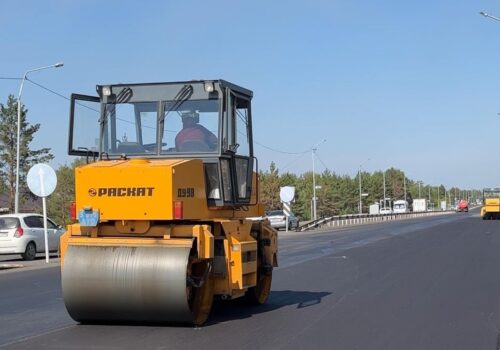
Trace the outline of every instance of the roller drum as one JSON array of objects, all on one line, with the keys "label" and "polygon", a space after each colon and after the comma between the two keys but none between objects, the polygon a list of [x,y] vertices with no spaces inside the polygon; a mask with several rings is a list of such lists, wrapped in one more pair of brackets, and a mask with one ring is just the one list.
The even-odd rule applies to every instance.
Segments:
[{"label": "roller drum", "polygon": [[65,305],[71,317],[76,321],[125,322],[160,322],[191,323],[193,317],[189,307],[186,283],[190,247],[147,247],[71,246],[67,250],[62,271],[62,288]]}]

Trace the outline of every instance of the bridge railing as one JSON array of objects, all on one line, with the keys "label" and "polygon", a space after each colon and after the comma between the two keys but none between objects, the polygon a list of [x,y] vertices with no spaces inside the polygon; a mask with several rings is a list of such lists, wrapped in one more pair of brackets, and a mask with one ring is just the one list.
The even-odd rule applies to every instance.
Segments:
[{"label": "bridge railing", "polygon": [[444,211],[436,211],[416,212],[402,213],[380,214],[351,214],[325,217],[300,225],[297,231],[306,231],[312,229],[325,227],[338,227],[363,224],[387,221],[407,219],[428,216],[442,215],[454,213],[456,212],[453,210],[448,210]]}]

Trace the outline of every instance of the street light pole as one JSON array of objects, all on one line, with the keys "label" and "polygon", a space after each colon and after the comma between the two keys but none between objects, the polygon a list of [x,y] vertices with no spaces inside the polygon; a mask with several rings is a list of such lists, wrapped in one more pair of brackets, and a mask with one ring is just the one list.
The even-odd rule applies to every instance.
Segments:
[{"label": "street light pole", "polygon": [[317,220],[317,215],[316,206],[317,208],[316,201],[316,191],[315,172],[315,153],[317,149],[318,146],[323,143],[326,142],[326,138],[321,141],[311,148],[312,154],[312,165],[313,185],[313,201],[312,205],[313,213],[313,220]]},{"label": "street light pole", "polygon": [[362,214],[362,188],[361,173],[362,165],[371,159],[369,157],[367,160],[359,165],[358,173],[359,187],[359,214]]},{"label": "street light pole", "polygon": [[383,201],[383,207],[385,210],[386,206],[386,190],[385,173],[385,169],[383,172],[383,198],[384,196]]},{"label": "street light pole", "polygon": [[429,206],[431,206],[431,187],[429,184],[429,189],[428,193],[429,199]]},{"label": "street light pole", "polygon": [[34,69],[29,70],[25,72],[21,81],[17,102],[17,129],[16,152],[16,173],[15,196],[15,213],[19,213],[19,182],[20,152],[20,140],[21,118],[21,106],[22,108],[21,98],[25,80],[27,79],[27,75],[33,72],[50,68],[55,68],[62,67],[64,64],[61,62],[55,64]]},{"label": "street light pole", "polygon": [[316,148],[312,148],[312,164],[313,182],[313,220],[317,220],[316,203],[316,192],[315,173],[315,159],[314,154],[316,150]]},{"label": "street light pole", "polygon": [[403,174],[404,190],[404,197],[405,205],[408,206],[407,201],[407,197],[406,182],[406,178],[404,172]]},{"label": "street light pole", "polygon": [[438,195],[438,204],[437,202],[438,206],[438,210],[442,209],[441,208],[440,201],[440,188],[439,185],[437,189]]}]

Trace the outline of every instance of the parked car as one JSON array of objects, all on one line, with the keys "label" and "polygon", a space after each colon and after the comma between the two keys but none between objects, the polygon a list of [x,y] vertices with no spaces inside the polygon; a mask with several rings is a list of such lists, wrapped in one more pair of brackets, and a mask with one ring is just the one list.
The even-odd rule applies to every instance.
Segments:
[{"label": "parked car", "polygon": [[392,214],[393,212],[391,208],[385,207],[387,208],[380,208],[380,209],[379,213],[382,214]]},{"label": "parked car", "polygon": [[[274,210],[267,213],[266,216],[269,220],[271,224],[271,226],[279,230],[281,228],[286,228],[286,217],[283,210]],[[288,228],[291,229],[297,229],[299,226],[299,221],[297,217],[292,213],[288,217]]]},{"label": "parked car", "polygon": [[[20,254],[24,260],[33,260],[39,252],[45,252],[44,227],[43,216],[38,214],[6,214],[0,216],[0,254]],[[64,233],[64,229],[60,226],[56,225],[51,219],[47,219],[48,246],[50,251],[58,251],[59,247],[59,242],[60,236]]]}]

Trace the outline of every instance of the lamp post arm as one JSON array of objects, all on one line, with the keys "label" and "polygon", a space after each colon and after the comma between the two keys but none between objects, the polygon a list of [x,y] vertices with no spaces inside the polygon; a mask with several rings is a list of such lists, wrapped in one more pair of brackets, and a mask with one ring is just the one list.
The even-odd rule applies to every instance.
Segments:
[{"label": "lamp post arm", "polygon": [[497,21],[500,21],[500,18],[496,16],[492,15],[489,14],[483,11],[479,12],[479,14],[485,17],[490,18]]}]

